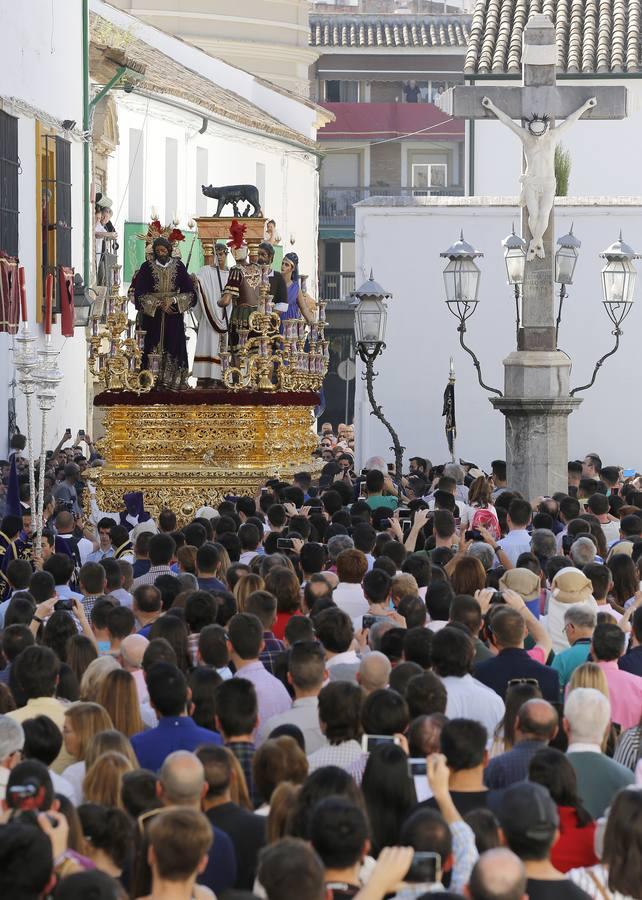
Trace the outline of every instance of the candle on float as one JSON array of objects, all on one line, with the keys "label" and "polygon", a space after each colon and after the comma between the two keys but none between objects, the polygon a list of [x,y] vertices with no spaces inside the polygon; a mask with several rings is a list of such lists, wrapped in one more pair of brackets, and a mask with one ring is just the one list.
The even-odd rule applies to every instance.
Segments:
[{"label": "candle on float", "polygon": [[27,322],[27,301],[25,277],[25,269],[21,265],[19,268],[19,287],[20,291],[21,319],[26,326]]},{"label": "candle on float", "polygon": [[44,330],[46,335],[51,335],[52,317],[53,285],[53,273],[48,273],[46,277],[45,294],[45,307]]}]

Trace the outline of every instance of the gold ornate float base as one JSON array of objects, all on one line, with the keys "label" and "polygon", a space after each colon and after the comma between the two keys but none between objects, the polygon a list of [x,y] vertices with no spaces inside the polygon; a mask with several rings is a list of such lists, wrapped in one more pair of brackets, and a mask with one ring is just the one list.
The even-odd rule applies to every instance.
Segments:
[{"label": "gold ornate float base", "polygon": [[317,439],[314,430],[313,403],[294,405],[244,405],[237,394],[234,403],[194,403],[194,392],[189,391],[191,403],[180,402],[185,395],[177,394],[175,403],[148,403],[149,394],[132,405],[123,403],[103,405],[98,397],[96,405],[104,410],[104,437],[99,444],[107,465],[91,471],[91,482],[96,486],[96,500],[100,510],[115,511],[123,508],[122,495],[128,491],[143,491],[146,510],[156,517],[162,508],[172,508],[182,525],[191,519],[202,505],[216,506],[228,495],[255,495],[268,478],[286,478],[301,470],[310,470]]}]

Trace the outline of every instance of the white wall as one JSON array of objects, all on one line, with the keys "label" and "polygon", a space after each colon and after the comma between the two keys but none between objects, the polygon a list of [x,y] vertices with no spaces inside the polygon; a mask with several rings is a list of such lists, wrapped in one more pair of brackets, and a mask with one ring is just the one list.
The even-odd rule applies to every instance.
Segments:
[{"label": "white wall", "polygon": [[[443,261],[439,256],[458,236],[461,227],[467,240],[486,255],[478,261],[482,272],[478,308],[468,324],[467,341],[480,358],[485,383],[503,390],[503,359],[516,347],[513,291],[506,285],[501,241],[520,220],[514,199],[434,199],[396,200],[403,206],[356,206],[357,285],[368,277],[371,266],[376,280],[394,294],[388,305],[387,348],[376,364],[375,396],[406,446],[406,461],[413,454],[430,457],[435,462],[447,460],[448,453],[441,414],[451,355],[456,368],[457,455],[486,467],[493,458],[504,458],[504,418],[494,410],[477,382],[472,360],[459,346],[456,321],[444,304]],[[624,238],[642,250],[642,197],[619,201],[558,201],[556,234],[567,233],[573,220],[575,233],[583,242],[573,285],[565,302],[558,346],[573,358],[572,387],[588,382],[596,360],[612,346],[611,324],[602,307],[599,252],[616,239],[621,226]],[[604,463],[642,468],[642,424],[635,404],[642,303],[640,298],[624,325],[619,353],[605,363],[592,390],[579,395],[585,400],[569,420],[569,458],[579,458],[591,451],[599,451]],[[357,378],[355,418],[360,460],[376,453],[391,461],[389,433],[371,415],[363,383]]]},{"label": "white wall", "polygon": [[[639,148],[642,137],[642,81],[635,79],[616,81],[610,79],[595,84],[621,85],[627,87],[629,116],[623,120],[579,121],[564,137],[562,144],[570,152],[571,164],[569,196],[637,196],[642,194],[642,170],[639,164]],[[482,196],[502,196],[514,194],[521,167],[521,154],[518,139],[497,121],[477,120],[475,124],[475,194]],[[561,85],[586,85],[589,78],[575,81],[562,80]],[[505,83],[515,86],[515,81]]]},{"label": "white wall", "polygon": [[[202,121],[197,116],[183,112],[160,102],[124,94],[116,94],[120,144],[110,162],[108,177],[108,191],[114,205],[114,224],[119,232],[128,218],[129,172],[129,129],[143,130],[142,152],[144,156],[143,211],[148,218],[153,205],[163,222],[168,222],[175,210],[165,208],[166,161],[165,154],[165,138],[174,138],[178,141],[177,212],[181,227],[185,228],[189,218],[195,216],[202,183],[196,176],[197,148],[208,149],[208,183],[216,184],[255,183],[257,163],[265,165],[265,215],[276,220],[286,253],[292,248],[299,256],[302,271],[311,276],[309,284],[316,284],[317,254],[318,177],[315,158],[272,139],[246,134],[236,129],[210,124],[205,135],[197,134]],[[216,201],[207,199],[207,215],[214,215]],[[294,246],[289,243],[291,234],[295,240]]]},{"label": "white wall", "polygon": [[[38,337],[43,333],[36,324],[36,247],[40,237],[36,228],[36,211],[41,188],[36,183],[36,149],[34,112],[30,116],[22,107],[5,102],[9,98],[14,98],[58,119],[72,119],[82,126],[82,37],[81,4],[76,0],[56,0],[55,4],[44,3],[40,0],[25,0],[17,5],[9,0],[0,0],[0,19],[2,30],[3,71],[0,80],[0,91],[6,112],[19,118],[19,153],[22,171],[19,177],[19,257],[26,270],[29,320]],[[58,324],[53,327],[53,346],[61,349],[59,364],[66,378],[60,386],[55,407],[48,420],[49,446],[55,444],[68,425],[74,431],[86,426],[85,379],[85,335],[77,329],[74,338],[64,340]],[[72,197],[72,265],[82,272],[82,144],[72,140],[71,151]],[[14,372],[11,349],[12,337],[0,333],[0,455],[4,455],[7,417],[7,404]],[[16,390],[18,427],[26,432],[25,412],[21,394]],[[38,448],[40,436],[39,416],[35,416],[35,438]]]},{"label": "white wall", "polygon": [[90,7],[92,11],[139,38],[188,68],[211,80],[222,88],[233,91],[291,128],[314,140],[316,134],[315,127],[317,116],[315,109],[258,81],[250,73],[210,56],[201,50],[158,29],[100,0],[91,0]]}]

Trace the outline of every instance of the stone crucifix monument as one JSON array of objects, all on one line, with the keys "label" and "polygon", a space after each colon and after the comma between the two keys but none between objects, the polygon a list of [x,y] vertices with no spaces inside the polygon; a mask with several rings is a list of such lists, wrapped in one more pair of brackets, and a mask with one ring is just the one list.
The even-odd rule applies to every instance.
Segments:
[{"label": "stone crucifix monument", "polygon": [[[623,119],[626,115],[627,88],[616,86],[558,86],[556,82],[557,51],[554,26],[548,16],[537,14],[530,17],[523,33],[522,86],[456,86],[441,108],[459,117],[477,119],[497,118],[521,140],[524,164],[521,179],[522,235],[528,246],[522,295],[522,310],[517,349],[505,359],[505,395],[491,398],[492,405],[506,416],[506,456],[509,485],[530,499],[567,490],[568,416],[582,401],[569,396],[570,359],[556,348],[554,273],[554,202],[555,190],[554,150],[561,133],[580,119]],[[555,120],[564,120],[557,128]]]}]

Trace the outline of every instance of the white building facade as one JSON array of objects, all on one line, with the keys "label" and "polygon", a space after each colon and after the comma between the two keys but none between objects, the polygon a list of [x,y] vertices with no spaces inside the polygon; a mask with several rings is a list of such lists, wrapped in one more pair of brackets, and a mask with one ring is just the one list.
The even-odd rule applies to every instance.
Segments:
[{"label": "white building facade", "polygon": [[[83,153],[81,131],[83,112],[82,81],[82,7],[79,0],[56,0],[56,4],[44,4],[38,0],[25,0],[17,5],[9,0],[0,0],[0,19],[2,26],[3,70],[0,80],[0,116],[4,133],[17,134],[17,168],[7,143],[0,151],[3,176],[16,179],[17,210],[6,211],[10,192],[4,179],[2,184],[3,232],[0,249],[18,258],[26,273],[28,316],[32,331],[42,340],[42,310],[46,270],[55,275],[59,264],[69,265],[82,272],[83,220]],[[66,376],[48,421],[48,446],[55,445],[68,426],[74,433],[86,424],[85,332],[77,328],[73,338],[61,337],[58,316],[52,328],[52,345],[60,350],[59,365]],[[7,333],[0,333],[0,456],[5,456],[10,404],[15,397],[16,422],[22,433],[26,431],[25,405],[15,383],[12,348],[14,339]],[[40,442],[40,416],[34,413],[34,437],[37,450]],[[17,247],[11,229],[5,223],[17,211]],[[73,384],[73,391],[65,388],[65,384]]]},{"label": "white building facade", "polygon": [[[491,407],[488,394],[479,386],[471,358],[460,346],[456,320],[446,307],[443,272],[447,261],[439,257],[463,232],[467,241],[485,254],[478,262],[481,273],[478,309],[468,322],[465,340],[480,359],[484,382],[503,391],[503,359],[516,347],[514,290],[507,285],[501,242],[520,219],[516,198],[476,197],[472,198],[371,198],[356,206],[357,283],[366,280],[372,268],[376,281],[394,295],[388,303],[386,347],[376,365],[375,395],[406,448],[405,464],[411,455],[427,456],[435,463],[449,460],[442,415],[443,394],[448,378],[450,357],[454,358],[456,377],[457,456],[475,462],[487,470],[491,460],[504,457],[504,416]],[[642,197],[625,198],[561,198],[556,203],[557,235],[567,233],[572,225],[582,244],[574,279],[564,303],[558,346],[572,358],[571,387],[588,383],[596,361],[613,346],[612,325],[603,309],[600,272],[605,262],[598,255],[616,239],[620,230],[635,245],[642,232]],[[638,283],[636,304],[625,322],[619,352],[602,366],[591,389],[578,395],[584,402],[569,418],[569,459],[581,458],[588,452],[599,452],[604,463],[642,470],[642,425],[630,406],[630,390],[636,379],[638,334],[642,324],[642,294]],[[370,456],[377,454],[392,462],[390,435],[371,414],[364,383],[357,377],[355,408],[356,441],[361,465]]]}]

